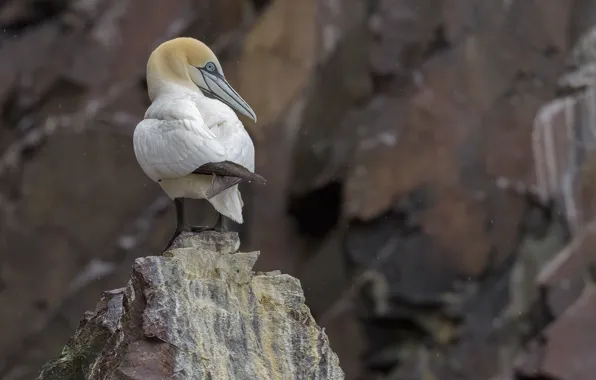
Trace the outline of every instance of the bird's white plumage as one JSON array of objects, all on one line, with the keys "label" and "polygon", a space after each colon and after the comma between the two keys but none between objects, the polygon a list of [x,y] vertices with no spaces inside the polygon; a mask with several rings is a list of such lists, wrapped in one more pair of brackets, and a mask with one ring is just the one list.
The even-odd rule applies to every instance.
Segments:
[{"label": "bird's white plumage", "polygon": [[[250,137],[235,113],[231,108],[217,100],[211,99],[198,92],[180,89],[181,91],[166,93],[155,99],[147,111],[144,118],[136,127],[133,138],[135,155],[141,167],[148,177],[160,183],[165,192],[173,199],[180,197],[200,199],[205,198],[205,193],[215,178],[211,175],[190,174],[202,165],[211,162],[232,161],[254,172],[254,146]],[[217,211],[239,223],[243,222],[242,213],[243,204],[237,184],[208,200]]]}]

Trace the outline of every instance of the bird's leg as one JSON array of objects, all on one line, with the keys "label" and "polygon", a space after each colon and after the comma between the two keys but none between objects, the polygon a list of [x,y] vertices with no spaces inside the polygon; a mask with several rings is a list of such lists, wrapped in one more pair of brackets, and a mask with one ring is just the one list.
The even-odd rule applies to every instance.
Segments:
[{"label": "bird's leg", "polygon": [[213,228],[208,226],[191,226],[190,229],[190,231],[198,233],[200,232],[211,231],[213,230]]},{"label": "bird's leg", "polygon": [[201,226],[196,226],[190,227],[193,232],[215,231],[222,232],[226,232],[227,230],[226,224],[227,218],[223,215],[220,213],[218,213],[218,218],[216,223],[213,227]]},{"label": "bird's leg", "polygon": [[213,228],[208,226],[191,226],[190,229],[193,232],[202,232],[209,231],[213,230]]},{"label": "bird's leg", "polygon": [[165,252],[172,245],[174,241],[180,234],[182,232],[187,229],[185,224],[184,213],[184,203],[183,198],[175,198],[174,202],[176,210],[176,228],[172,236],[163,251]]},{"label": "bird's leg", "polygon": [[185,226],[184,207],[184,199],[182,198],[177,198],[174,200],[176,211],[176,231],[182,232]]},{"label": "bird's leg", "polygon": [[223,214],[219,213],[218,215],[218,219],[213,229],[220,232],[226,232],[227,230],[226,222],[227,220],[227,216],[226,218]]},{"label": "bird's leg", "polygon": [[225,224],[225,218],[222,214],[218,214],[218,220],[214,227],[206,226],[189,226],[185,223],[184,212],[184,198],[175,198],[174,201],[176,209],[176,228],[170,240],[164,249],[165,252],[168,248],[169,249],[175,239],[179,236],[181,232],[186,231],[196,232],[194,233],[209,231],[227,231]]}]

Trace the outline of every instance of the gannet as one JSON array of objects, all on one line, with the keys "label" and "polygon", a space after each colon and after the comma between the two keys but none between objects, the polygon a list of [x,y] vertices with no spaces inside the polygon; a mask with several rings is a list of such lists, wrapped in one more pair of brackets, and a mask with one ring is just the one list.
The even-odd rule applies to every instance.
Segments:
[{"label": "gannet", "polygon": [[[151,54],[148,60],[146,71],[148,94],[151,101],[142,121],[136,126],[133,136],[134,152],[140,167],[149,178],[158,183],[175,204],[177,219],[175,232],[165,248],[166,251],[182,231],[225,230],[224,216],[243,224],[242,208],[243,202],[237,184],[242,180],[266,183],[265,179],[254,172],[255,154],[253,142],[234,110],[256,121],[255,113],[226,80],[221,65],[212,50],[202,42],[194,38],[180,37],[162,43]],[[184,198],[207,199],[219,213],[218,221],[214,227],[188,226],[184,218]]]}]

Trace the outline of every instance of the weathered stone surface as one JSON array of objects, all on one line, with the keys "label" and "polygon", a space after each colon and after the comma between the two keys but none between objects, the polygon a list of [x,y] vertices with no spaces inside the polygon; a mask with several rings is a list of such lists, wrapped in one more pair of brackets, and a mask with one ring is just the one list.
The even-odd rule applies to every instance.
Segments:
[{"label": "weathered stone surface", "polygon": [[371,50],[371,60],[374,72],[380,75],[409,75],[411,70],[417,67],[431,54],[433,49],[442,48],[438,46],[432,46],[434,39],[443,39],[441,23],[441,14],[442,2],[435,0],[382,0],[377,3],[369,21],[371,25],[372,32],[375,37],[375,42]]},{"label": "weathered stone surface", "polygon": [[87,314],[76,332],[58,358],[45,365],[38,379],[84,378],[89,379],[240,379],[344,379],[337,356],[331,351],[325,332],[317,326],[305,304],[299,281],[291,276],[275,273],[253,274],[251,269],[258,257],[258,252],[236,252],[240,243],[235,233],[207,233],[184,234],[176,241],[176,245],[162,256],[136,258],[130,281],[125,288],[105,292],[95,311]]},{"label": "weathered stone surface", "polygon": [[556,199],[562,206],[563,210],[570,222],[571,228],[576,232],[582,229],[596,214],[596,206],[593,200],[596,193],[593,180],[596,167],[596,160],[593,151],[596,143],[592,129],[591,121],[594,104],[593,100],[595,93],[594,87],[589,87],[577,95],[559,98],[545,105],[540,110],[536,118],[533,133],[533,148],[536,165],[536,172],[534,185],[539,196],[543,199]]},{"label": "weathered stone surface", "polygon": [[[344,181],[342,216],[349,222],[344,249],[355,273],[372,269],[379,272],[391,296],[377,296],[374,305],[388,305],[400,312],[376,312],[365,322],[372,352],[366,357],[370,369],[395,379],[431,376],[443,379],[487,378],[509,364],[526,339],[549,322],[540,309],[540,294],[535,282],[540,270],[568,241],[564,221],[536,201],[501,186],[500,178],[529,184],[534,176],[531,126],[540,107],[554,96],[557,82],[568,47],[567,33],[573,8],[571,2],[512,2],[508,3],[459,1],[435,2],[380,1],[371,6],[370,25],[382,30],[411,30],[413,34],[378,33],[373,70],[390,76],[377,78],[377,94],[356,117],[346,116],[346,125],[336,137],[351,133],[356,136],[352,150],[339,146],[334,174]],[[462,320],[451,319],[448,312],[454,299],[460,306]],[[398,67],[390,67],[391,60],[383,58],[400,56]]]},{"label": "weathered stone surface", "polygon": [[556,316],[560,316],[563,312],[577,300],[585,286],[585,279],[589,277],[591,268],[596,258],[593,252],[593,248],[596,243],[596,232],[594,224],[590,223],[581,231],[575,235],[572,241],[545,265],[542,267],[537,280],[537,284],[547,290],[547,301],[551,310]]},{"label": "weathered stone surface", "polygon": [[[596,364],[593,359],[596,348],[596,330],[595,326],[596,314],[596,292],[591,285],[582,295],[573,306],[568,309],[562,316],[544,331],[541,344],[532,344],[530,352],[519,358],[518,371],[527,376],[544,376],[551,378],[565,380],[588,380],[593,379],[596,368]],[[537,360],[532,359],[537,356]]]},{"label": "weathered stone surface", "polygon": [[[570,57],[568,71],[559,79],[559,85],[564,94],[543,106],[536,116],[533,133],[533,149],[536,173],[534,180],[526,191],[533,193],[540,202],[557,204],[558,214],[567,221],[573,240],[563,248],[557,250],[555,255],[543,255],[554,247],[534,247],[534,251],[542,255],[541,260],[534,263],[531,279],[526,278],[526,289],[541,297],[538,303],[554,320],[517,353],[514,363],[504,367],[500,379],[555,379],[560,380],[593,378],[594,368],[592,357],[596,351],[595,339],[590,334],[594,329],[593,324],[596,301],[594,294],[594,259],[593,249],[595,241],[594,209],[594,139],[593,128],[594,88],[595,37],[594,30],[584,24],[588,16],[578,16],[582,25],[575,25],[575,33],[578,28],[586,31],[575,46]],[[587,2],[580,1],[577,9],[587,9]],[[552,231],[547,233],[551,241],[557,234]]]}]

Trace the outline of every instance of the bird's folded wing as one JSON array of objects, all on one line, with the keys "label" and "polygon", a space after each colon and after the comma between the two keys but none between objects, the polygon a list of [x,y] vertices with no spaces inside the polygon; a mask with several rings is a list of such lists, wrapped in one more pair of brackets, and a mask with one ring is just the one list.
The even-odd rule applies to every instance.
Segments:
[{"label": "bird's folded wing", "polygon": [[140,123],[147,123],[143,128],[136,127],[134,139],[135,153],[140,163],[146,173],[155,180],[180,177],[190,174],[196,169],[207,163],[224,161],[226,156],[226,150],[222,143],[217,140],[215,135],[200,121],[194,120],[145,120]]},{"label": "bird's folded wing", "polygon": [[214,176],[214,178],[211,186],[206,192],[206,199],[210,199],[215,196],[227,189],[239,183],[243,179],[236,177],[232,177]]},{"label": "bird's folded wing", "polygon": [[222,161],[220,162],[212,162],[201,165],[201,166],[192,172],[196,174],[215,174],[216,176],[231,177],[237,178],[251,182],[256,182],[260,184],[266,184],[266,179],[262,176],[249,170],[241,165],[230,161]]}]

